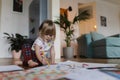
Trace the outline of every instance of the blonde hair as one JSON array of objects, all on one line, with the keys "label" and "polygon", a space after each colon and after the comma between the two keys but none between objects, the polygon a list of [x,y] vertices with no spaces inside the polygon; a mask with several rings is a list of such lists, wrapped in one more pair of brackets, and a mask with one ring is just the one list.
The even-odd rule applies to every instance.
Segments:
[{"label": "blonde hair", "polygon": [[43,21],[44,22],[40,25],[39,29],[40,35],[43,39],[44,37],[44,35],[52,35],[53,36],[53,40],[55,40],[56,34],[55,24],[54,24],[52,20],[47,20]]}]

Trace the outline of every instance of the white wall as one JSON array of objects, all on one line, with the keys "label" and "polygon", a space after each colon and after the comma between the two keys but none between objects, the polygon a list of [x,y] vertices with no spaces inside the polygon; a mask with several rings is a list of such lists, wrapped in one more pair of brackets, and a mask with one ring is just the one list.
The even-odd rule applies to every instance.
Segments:
[{"label": "white wall", "polygon": [[[112,3],[107,2],[100,0],[60,0],[60,7],[62,8],[66,8],[66,9],[70,6],[72,6],[73,11],[68,13],[69,17],[70,15],[69,19],[72,20],[74,16],[78,11],[78,3],[84,3],[95,2],[96,4],[96,9],[95,7],[96,11],[95,16],[96,21],[95,22],[97,26],[97,32],[98,32],[106,36],[112,35],[115,34],[120,33],[120,8],[119,10],[120,6],[116,5]],[[107,27],[102,27],[100,24],[100,16],[105,16],[107,20]]]},{"label": "white wall", "polygon": [[97,0],[60,0],[60,8],[65,8],[66,9],[70,6],[71,6],[73,10],[70,12],[68,12],[68,16],[70,16],[69,19],[72,20],[74,16],[78,13],[78,3],[84,3],[93,2]]},{"label": "white wall", "polygon": [[[98,32],[104,34],[105,36],[109,36],[115,34],[120,33],[120,7],[117,5],[115,5],[111,3],[97,1],[96,8],[97,12],[96,10],[97,14],[97,20],[96,18],[97,22]],[[101,26],[100,21],[100,16],[102,16],[106,17],[107,21],[107,26],[105,27]]]},{"label": "white wall", "polygon": [[[8,52],[9,45],[5,39],[3,34],[4,32],[11,33],[19,33],[23,35],[27,35],[28,37],[29,33],[29,14],[28,16],[29,12],[28,10],[29,4],[30,4],[32,0],[23,0],[23,12],[21,13],[17,12],[13,12],[13,0],[1,0],[0,9],[1,7],[0,12],[1,12],[0,15],[1,15],[0,18],[1,22],[0,23],[0,58],[7,58],[12,57],[10,53],[11,53],[10,51]],[[50,0],[51,6],[50,4],[49,10],[50,8],[50,19],[55,20],[59,15],[59,0]],[[59,59],[60,57],[60,31],[58,25],[56,29],[57,34],[56,34],[57,36],[55,42],[55,47],[56,59]]]},{"label": "white wall", "polygon": [[[59,13],[60,6],[58,5],[60,5],[59,2],[60,4],[59,0],[50,0],[50,4],[51,2],[50,7],[50,11],[51,9],[50,14],[50,19],[54,20],[53,21],[57,19],[59,16],[60,11]],[[60,48],[60,44],[61,46],[60,41],[60,28],[57,24],[56,27],[56,34],[55,47],[55,55],[56,53],[55,57],[56,59],[60,59],[61,54],[59,53],[61,53]]]},{"label": "white wall", "polygon": [[23,4],[23,5],[27,5],[25,6],[23,6],[23,11],[22,13],[14,12],[13,9],[13,0],[1,0],[1,19],[0,34],[0,39],[1,37],[0,42],[0,58],[9,57],[11,57],[10,51],[9,53],[8,50],[9,45],[6,41],[3,34],[4,32],[13,33],[19,33],[25,35],[29,36],[28,35],[28,25],[29,27],[28,22],[28,9],[29,3],[33,0],[22,0],[24,1]]},{"label": "white wall", "polygon": [[1,0],[0,1],[0,31],[1,29]]},{"label": "white wall", "polygon": [[13,0],[2,0],[2,4],[1,15],[1,32],[16,33],[17,32],[23,34],[28,35],[28,9],[29,3],[33,0],[25,0],[23,3],[25,4],[22,4],[27,6],[23,6],[23,12],[22,13],[16,12],[13,11],[13,5],[12,7],[13,3]]}]

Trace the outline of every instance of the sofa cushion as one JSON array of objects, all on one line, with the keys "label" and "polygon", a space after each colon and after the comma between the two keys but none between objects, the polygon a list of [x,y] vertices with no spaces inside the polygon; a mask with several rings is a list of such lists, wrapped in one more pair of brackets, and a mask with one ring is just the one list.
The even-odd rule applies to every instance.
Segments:
[{"label": "sofa cushion", "polygon": [[90,33],[92,37],[93,42],[94,41],[99,40],[105,38],[104,35],[100,34],[96,32],[92,32]]},{"label": "sofa cushion", "polygon": [[112,46],[116,47],[120,47],[120,38],[114,37],[108,37],[100,40],[94,41],[93,40],[92,44],[94,47],[103,46],[110,46],[114,47]]},{"label": "sofa cushion", "polygon": [[101,47],[96,47],[94,48],[94,52],[93,57],[96,58],[120,58],[120,53],[119,55],[120,52],[120,48],[119,50],[120,47],[116,47],[112,46],[114,47],[108,46],[99,46]]},{"label": "sofa cushion", "polygon": [[87,33],[89,34],[85,34],[86,43],[87,51],[86,49],[87,55],[85,56],[91,58],[92,56],[93,51],[92,50],[92,44],[91,46],[92,39],[90,38],[92,38],[91,34]]}]

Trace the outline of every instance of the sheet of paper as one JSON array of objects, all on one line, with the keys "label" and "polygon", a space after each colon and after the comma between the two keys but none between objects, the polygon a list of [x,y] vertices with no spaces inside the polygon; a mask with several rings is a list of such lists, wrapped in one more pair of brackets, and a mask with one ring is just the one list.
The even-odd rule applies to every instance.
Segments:
[{"label": "sheet of paper", "polygon": [[16,65],[7,65],[3,66],[0,66],[0,72],[13,71],[20,70],[24,70],[24,69]]},{"label": "sheet of paper", "polygon": [[65,61],[67,62],[62,62],[59,64],[71,65],[72,67],[72,65],[81,67],[82,68],[88,68],[101,67],[114,67],[119,64],[112,64],[104,63],[106,64],[102,63],[93,63],[85,62],[81,62],[69,61]]},{"label": "sheet of paper", "polygon": [[119,79],[104,73],[97,70],[84,70],[86,69],[82,70],[82,69],[78,72],[80,73],[70,73],[67,75],[63,77],[73,80],[119,80]]}]

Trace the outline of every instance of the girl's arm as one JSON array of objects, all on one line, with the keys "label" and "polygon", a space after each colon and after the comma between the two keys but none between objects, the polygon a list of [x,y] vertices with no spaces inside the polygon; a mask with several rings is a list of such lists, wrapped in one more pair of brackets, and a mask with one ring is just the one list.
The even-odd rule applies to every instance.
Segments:
[{"label": "girl's arm", "polygon": [[53,47],[52,45],[50,54],[51,56],[51,64],[54,64],[55,62],[55,54],[54,45]]},{"label": "girl's arm", "polygon": [[37,44],[33,47],[35,47],[35,51],[37,58],[41,63],[42,61],[42,64],[47,64],[45,60],[44,61],[44,57],[43,59],[41,54],[40,56],[40,46],[38,46]]}]

